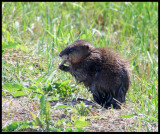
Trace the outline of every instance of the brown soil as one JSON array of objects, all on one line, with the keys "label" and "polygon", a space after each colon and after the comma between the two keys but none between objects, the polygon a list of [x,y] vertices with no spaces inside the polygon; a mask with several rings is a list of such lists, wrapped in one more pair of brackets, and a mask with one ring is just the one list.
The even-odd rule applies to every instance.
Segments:
[{"label": "brown soil", "polygon": [[[123,132],[132,131],[138,131],[139,125],[138,127],[140,117],[136,116],[129,118],[119,118],[121,115],[134,114],[135,110],[128,105],[125,105],[121,110],[111,109],[108,110],[104,109],[100,109],[92,108],[88,116],[87,115],[87,120],[92,124],[90,125],[81,129],[88,130],[98,132],[118,132],[125,131]],[[40,111],[39,105],[39,101],[37,101],[30,99],[26,97],[15,98],[2,96],[2,128],[3,128],[8,125],[14,121],[22,121],[24,120],[31,121],[33,120],[32,115],[29,113],[32,112],[37,116],[39,117]],[[67,120],[70,120],[70,115],[66,115],[63,110],[55,110],[51,108],[51,116],[53,121],[55,121],[64,118]],[[150,131],[158,131],[158,124],[159,123],[156,122],[152,123],[147,123],[148,126]],[[146,132],[147,130],[146,126],[143,120],[141,122],[141,132]],[[94,116],[101,116],[101,118],[94,118]],[[65,127],[67,128],[69,126],[64,126],[65,129]],[[134,126],[135,122],[137,124]],[[9,117],[8,115],[9,112]]]}]

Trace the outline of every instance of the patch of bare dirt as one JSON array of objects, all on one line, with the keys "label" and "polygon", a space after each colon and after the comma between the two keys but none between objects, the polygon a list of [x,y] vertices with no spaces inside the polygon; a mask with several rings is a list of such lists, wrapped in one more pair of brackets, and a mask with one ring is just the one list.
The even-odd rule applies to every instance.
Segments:
[{"label": "patch of bare dirt", "polygon": [[[81,129],[88,130],[95,132],[115,132],[138,131],[140,118],[138,116],[134,116],[130,118],[118,118],[122,115],[128,115],[128,113],[133,114],[135,113],[135,111],[131,106],[127,105],[120,110],[113,109],[105,110],[107,109],[102,109],[92,108],[88,116],[87,117],[87,121],[88,121],[92,124],[90,125]],[[32,100],[31,98],[23,97],[18,98],[6,97],[2,96],[2,128],[3,128],[7,125],[8,125],[14,121],[22,121],[24,120],[31,121],[33,120],[32,116],[30,112],[34,113],[38,117],[40,113],[40,108],[39,101]],[[53,121],[59,120],[60,119],[65,118],[65,120],[70,120],[70,116],[68,113],[66,116],[65,110],[55,110],[51,108],[51,116]],[[141,122],[141,132],[146,132],[147,130],[146,124],[148,125],[149,130],[154,132],[159,130],[158,129],[158,123],[156,122],[150,123],[145,123],[142,119]],[[96,116],[101,116],[97,119]]]}]

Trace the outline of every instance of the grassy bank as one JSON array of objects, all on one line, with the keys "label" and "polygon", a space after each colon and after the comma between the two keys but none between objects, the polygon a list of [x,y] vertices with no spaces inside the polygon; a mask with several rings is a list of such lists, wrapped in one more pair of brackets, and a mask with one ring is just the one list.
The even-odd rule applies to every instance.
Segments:
[{"label": "grassy bank", "polygon": [[[156,2],[102,2],[69,2],[2,2],[2,48],[3,52],[2,57],[2,96],[6,98],[2,100],[2,121],[3,127],[14,121],[13,113],[10,112],[11,104],[11,99],[19,98],[26,96],[32,100],[39,99],[43,100],[42,95],[44,94],[49,97],[49,101],[56,100],[65,100],[66,97],[69,100],[75,97],[80,97],[88,99],[92,99],[92,95],[86,89],[82,84],[77,84],[71,75],[58,70],[58,65],[61,61],[58,55],[61,50],[67,45],[78,39],[84,39],[90,42],[97,47],[102,47],[106,46],[114,49],[120,53],[129,60],[132,75],[131,80],[132,84],[126,97],[126,102],[130,107],[126,110],[121,111],[122,115],[115,117],[126,120],[133,120],[132,124],[124,122],[125,126],[114,130],[117,131],[158,131],[158,48],[158,3]],[[7,102],[10,104],[8,109],[7,114],[3,113],[3,107]],[[110,131],[106,125],[103,131]],[[55,131],[62,131],[56,127]],[[89,120],[91,126],[94,123]],[[101,131],[96,129],[90,131]],[[113,114],[111,118],[115,118]],[[41,103],[44,101],[38,101]]]}]

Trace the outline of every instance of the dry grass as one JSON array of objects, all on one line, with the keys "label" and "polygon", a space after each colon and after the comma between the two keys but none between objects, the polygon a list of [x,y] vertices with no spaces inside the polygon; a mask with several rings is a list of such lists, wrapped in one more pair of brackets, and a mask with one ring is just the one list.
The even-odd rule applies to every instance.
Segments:
[{"label": "dry grass", "polygon": [[[88,127],[83,127],[84,130],[89,130],[93,132],[129,132],[127,131],[137,132],[139,127],[139,125],[138,127],[140,117],[136,116],[129,118],[119,118],[120,116],[125,115],[129,113],[136,113],[135,109],[130,106],[132,105],[126,104],[121,110],[109,109],[110,110],[92,108],[88,116],[87,117],[87,121],[91,122],[91,125],[87,126]],[[34,100],[27,98],[29,97],[22,97],[18,98],[6,97],[2,96],[2,128],[3,128],[8,125],[14,121],[22,121],[24,120],[31,121],[33,120],[32,115],[29,113],[32,112],[37,116],[40,114],[39,101],[32,101]],[[57,110],[51,109],[51,113],[52,121],[55,121],[60,119],[65,118],[65,120],[69,120],[70,119],[70,115],[69,114],[65,115],[64,110]],[[147,123],[148,127],[149,127],[150,131],[154,132],[158,131],[158,125],[157,121],[152,123]],[[147,130],[146,126],[144,121],[142,119],[141,124],[141,132],[146,132]],[[94,117],[97,116],[102,116],[98,118]],[[65,127],[67,128],[69,126],[64,126],[65,129]],[[9,117],[8,114],[8,110],[9,112]]]}]

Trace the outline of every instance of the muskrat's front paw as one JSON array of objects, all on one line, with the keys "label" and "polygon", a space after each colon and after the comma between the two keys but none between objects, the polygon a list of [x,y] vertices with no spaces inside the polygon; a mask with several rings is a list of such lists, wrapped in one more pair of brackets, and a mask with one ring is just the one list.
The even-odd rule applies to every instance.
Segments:
[{"label": "muskrat's front paw", "polygon": [[65,68],[65,66],[61,64],[60,66],[59,64],[59,69],[64,70]]},{"label": "muskrat's front paw", "polygon": [[61,69],[63,71],[68,71],[69,69],[70,68],[61,64],[59,67],[59,69]]}]

